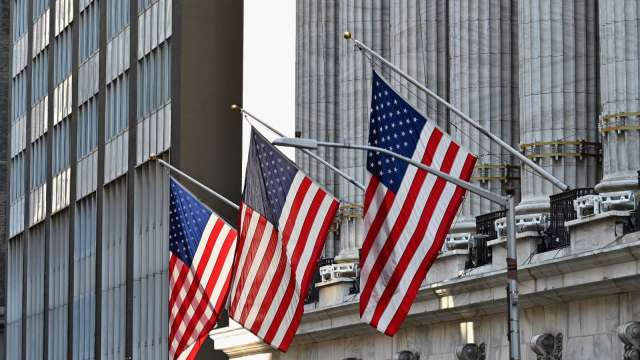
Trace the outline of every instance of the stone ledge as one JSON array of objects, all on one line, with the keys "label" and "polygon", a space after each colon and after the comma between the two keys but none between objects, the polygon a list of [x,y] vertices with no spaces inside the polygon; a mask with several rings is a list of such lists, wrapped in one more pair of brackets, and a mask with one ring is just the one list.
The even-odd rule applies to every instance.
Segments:
[{"label": "stone ledge", "polygon": [[[640,290],[640,239],[621,244],[575,254],[568,254],[521,266],[519,270],[520,300],[522,310],[536,306],[588,298],[593,296]],[[471,272],[460,277],[422,287],[405,322],[405,326],[432,324],[438,322],[455,321],[504,312],[506,307],[505,293],[506,271],[496,269],[477,273]],[[370,326],[360,321],[358,309],[358,299],[356,295],[353,300],[327,307],[318,308],[305,313],[293,344],[304,344],[350,336],[355,332],[364,335],[378,333]],[[226,328],[215,330],[212,334],[217,347],[232,356],[236,355],[270,351],[269,347],[242,328],[225,331]],[[640,238],[640,232],[626,236],[632,239]],[[247,339],[246,343],[239,343],[243,339]]]}]

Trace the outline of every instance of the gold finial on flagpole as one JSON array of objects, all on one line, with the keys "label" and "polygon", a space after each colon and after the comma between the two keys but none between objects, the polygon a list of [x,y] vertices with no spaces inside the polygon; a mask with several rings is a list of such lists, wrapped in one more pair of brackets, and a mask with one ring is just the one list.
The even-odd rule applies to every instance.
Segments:
[{"label": "gold finial on flagpole", "polygon": [[232,111],[239,111],[241,110],[240,106],[236,104],[232,104],[230,108],[231,108]]},{"label": "gold finial on flagpole", "polygon": [[151,153],[149,156],[149,160],[152,161],[154,161],[158,159],[157,155],[155,153]]},{"label": "gold finial on flagpole", "polygon": [[352,37],[352,33],[348,31],[345,31],[343,34],[344,39],[350,40]]}]

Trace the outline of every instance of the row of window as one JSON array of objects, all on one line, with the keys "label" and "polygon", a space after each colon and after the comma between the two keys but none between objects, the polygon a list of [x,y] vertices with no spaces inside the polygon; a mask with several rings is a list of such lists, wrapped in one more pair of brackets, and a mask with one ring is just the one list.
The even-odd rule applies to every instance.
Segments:
[{"label": "row of window", "polygon": [[68,77],[71,72],[72,66],[72,32],[70,28],[68,28],[57,37],[54,43],[54,84],[58,84]]},{"label": "row of window", "polygon": [[98,50],[99,44],[100,22],[100,15],[99,0],[94,0],[80,13],[79,22],[80,29],[79,32],[79,63],[82,64]]},{"label": "row of window", "polygon": [[130,8],[130,0],[107,0],[107,41],[111,40],[119,34],[130,22],[129,18]]},{"label": "row of window", "polygon": [[105,129],[105,141],[108,141],[126,129],[128,124],[129,98],[129,93],[128,88],[129,84],[127,72],[106,86],[106,93]]},{"label": "row of window", "polygon": [[37,103],[48,94],[48,51],[44,51],[34,59],[32,67],[32,80],[31,97],[32,105]]},{"label": "row of window", "polygon": [[28,24],[27,12],[28,8],[28,0],[14,0],[12,8],[13,12],[12,17],[13,32],[12,30],[13,37],[13,41],[16,42],[23,34],[27,32]]},{"label": "row of window", "polygon": [[14,78],[12,79],[12,83],[11,110],[11,122],[14,123],[18,121],[22,116],[26,114],[27,108],[27,85],[26,72],[24,71]]},{"label": "row of window", "polygon": [[42,15],[49,6],[49,0],[33,0],[33,10],[32,8],[33,14],[33,20],[35,20]]},{"label": "row of window", "polygon": [[154,50],[138,62],[137,87],[138,94],[137,113],[137,117],[138,121],[142,120],[156,110],[165,105],[171,96],[171,62],[170,43],[166,42]]}]

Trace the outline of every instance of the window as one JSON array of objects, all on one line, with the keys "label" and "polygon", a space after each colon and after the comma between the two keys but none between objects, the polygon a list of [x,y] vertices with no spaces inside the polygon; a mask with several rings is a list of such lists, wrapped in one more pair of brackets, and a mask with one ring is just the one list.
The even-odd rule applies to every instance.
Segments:
[{"label": "window", "polygon": [[82,64],[98,50],[99,42],[100,23],[99,14],[99,1],[96,0],[92,2],[84,9],[80,15],[79,44],[79,63]]},{"label": "window", "polygon": [[66,169],[69,165],[69,120],[65,119],[56,125],[53,130],[53,140],[52,169],[53,175],[57,175]]},{"label": "window", "polygon": [[67,78],[71,72],[72,62],[72,33],[70,27],[64,31],[55,39],[54,46],[54,84],[57,85]]},{"label": "window", "polygon": [[33,105],[37,104],[40,100],[46,96],[48,92],[48,51],[44,51],[37,56],[34,60],[32,70],[32,95],[31,100]]},{"label": "window", "polygon": [[46,144],[45,139],[42,137],[31,144],[31,159],[30,168],[31,174],[30,185],[31,183],[30,189],[32,190],[36,189],[42,185],[46,182],[47,159],[46,154]]},{"label": "window", "polygon": [[105,137],[105,142],[111,139],[127,128],[128,120],[128,97],[129,93],[128,88],[128,77],[126,73],[125,75],[119,77],[107,86],[106,91]]},{"label": "window", "polygon": [[25,152],[21,152],[11,159],[10,168],[11,166],[10,179],[10,203],[12,204],[24,197],[24,187],[25,183],[24,178],[24,160]]},{"label": "window", "polygon": [[107,41],[111,40],[119,34],[125,27],[129,25],[129,20],[130,0],[107,0]]},{"label": "window", "polygon": [[137,117],[139,121],[144,119],[151,113],[155,111],[167,103],[171,97],[170,81],[171,67],[170,44],[167,42],[154,50],[138,62],[138,100]]},{"label": "window", "polygon": [[80,159],[88,154],[97,147],[97,125],[98,119],[97,102],[97,98],[93,97],[87,102],[80,106],[78,113],[77,134],[77,158]]}]

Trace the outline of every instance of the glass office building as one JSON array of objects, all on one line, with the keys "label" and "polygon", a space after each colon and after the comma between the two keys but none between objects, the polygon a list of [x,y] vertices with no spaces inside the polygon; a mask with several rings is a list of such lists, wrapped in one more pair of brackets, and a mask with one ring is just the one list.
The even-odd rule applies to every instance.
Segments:
[{"label": "glass office building", "polygon": [[[220,5],[204,1],[149,0],[10,0],[11,29],[8,41],[12,56],[7,74],[10,84],[10,109],[7,116],[9,184],[8,189],[6,359],[167,359],[168,295],[168,171],[148,158],[156,153],[234,198],[239,198],[241,125],[228,110],[229,103],[241,100],[242,41],[229,35],[242,32],[242,3]],[[212,208],[220,206],[209,198]]]}]

